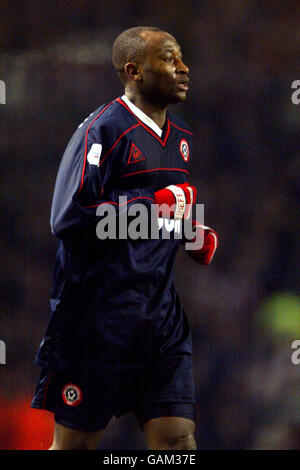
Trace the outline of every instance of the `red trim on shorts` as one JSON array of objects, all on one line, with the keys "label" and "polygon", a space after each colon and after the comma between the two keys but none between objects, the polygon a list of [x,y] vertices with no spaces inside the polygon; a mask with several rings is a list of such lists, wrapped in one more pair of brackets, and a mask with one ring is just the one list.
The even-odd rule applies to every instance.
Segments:
[{"label": "red trim on shorts", "polygon": [[44,395],[42,403],[42,408],[45,409],[45,404],[47,396],[48,388],[50,380],[52,375],[52,371],[49,371],[48,376],[47,383],[46,383]]}]

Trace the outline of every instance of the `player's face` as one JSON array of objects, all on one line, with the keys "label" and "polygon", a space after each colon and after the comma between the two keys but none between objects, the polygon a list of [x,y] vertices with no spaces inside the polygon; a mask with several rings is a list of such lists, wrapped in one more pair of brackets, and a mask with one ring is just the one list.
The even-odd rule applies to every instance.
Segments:
[{"label": "player's face", "polygon": [[144,37],[148,45],[145,57],[142,64],[140,64],[141,80],[139,84],[140,92],[150,102],[164,106],[185,100],[188,89],[188,84],[189,79],[188,75],[189,71],[188,67],[183,63],[181,50],[176,40],[170,34],[163,32],[145,32]]}]

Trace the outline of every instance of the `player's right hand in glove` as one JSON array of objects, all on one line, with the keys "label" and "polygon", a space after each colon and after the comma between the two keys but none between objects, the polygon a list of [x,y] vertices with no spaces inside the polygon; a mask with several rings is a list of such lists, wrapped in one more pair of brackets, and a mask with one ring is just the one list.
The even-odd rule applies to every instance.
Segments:
[{"label": "player's right hand in glove", "polygon": [[158,207],[158,213],[159,217],[164,217],[178,219],[185,219],[189,218],[191,211],[191,207],[196,201],[196,197],[197,191],[195,187],[189,185],[189,183],[185,183],[177,185],[171,185],[154,193],[155,195],[154,203],[162,207]]}]

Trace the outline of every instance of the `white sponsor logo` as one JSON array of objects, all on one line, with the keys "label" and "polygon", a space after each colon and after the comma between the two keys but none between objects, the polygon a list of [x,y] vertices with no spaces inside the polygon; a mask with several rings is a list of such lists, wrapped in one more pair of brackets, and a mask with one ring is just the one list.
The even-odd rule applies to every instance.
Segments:
[{"label": "white sponsor logo", "polygon": [[158,228],[160,231],[163,227],[164,228],[169,232],[175,231],[175,233],[180,233],[181,231],[181,220],[176,219],[178,220],[163,218],[158,218]]},{"label": "white sponsor logo", "polygon": [[90,164],[94,165],[98,165],[99,163],[102,150],[102,144],[98,143],[94,143],[91,148],[87,156],[87,159]]}]

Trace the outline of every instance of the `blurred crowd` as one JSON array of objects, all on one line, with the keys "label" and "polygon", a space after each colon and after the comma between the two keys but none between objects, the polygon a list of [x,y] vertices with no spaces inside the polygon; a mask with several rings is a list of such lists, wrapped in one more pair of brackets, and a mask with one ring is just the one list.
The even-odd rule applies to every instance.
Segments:
[{"label": "blurred crowd", "polygon": [[[300,448],[300,367],[291,363],[291,342],[300,338],[299,318],[300,238],[299,209],[300,183],[300,107],[291,103],[291,83],[299,78],[300,4],[295,0],[247,0],[195,1],[167,0],[163,2],[128,0],[114,0],[107,2],[88,0],[39,2],[35,0],[2,2],[0,43],[4,52],[0,62],[0,79],[5,80],[7,89],[7,104],[0,107],[1,277],[0,338],[7,343],[7,364],[0,367],[0,448],[4,448],[1,423],[5,403],[31,398],[39,372],[32,362],[47,322],[48,304],[56,242],[49,229],[50,206],[57,169],[64,150],[77,125],[98,106],[122,94],[123,90],[111,65],[112,41],[122,31],[137,24],[158,26],[174,35],[182,47],[185,61],[190,68],[190,89],[187,102],[173,107],[172,111],[181,116],[193,129],[195,140],[191,182],[198,187],[198,203],[205,203],[205,222],[219,233],[220,246],[211,266],[204,268],[195,264],[181,251],[178,256],[175,278],[177,288],[192,326],[194,349],[194,363],[197,397],[197,440],[199,448],[212,449],[279,448]],[[130,415],[112,423],[101,447],[128,449],[145,446],[144,440]],[[274,326],[273,307],[278,319],[285,317],[287,305],[292,306],[289,327],[283,332]],[[13,431],[17,416],[11,413],[10,425]]]}]

